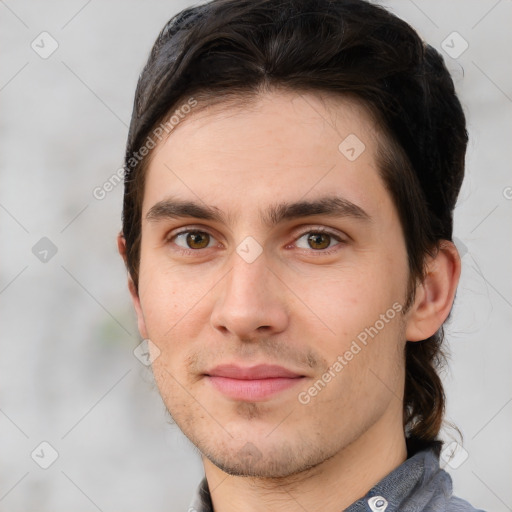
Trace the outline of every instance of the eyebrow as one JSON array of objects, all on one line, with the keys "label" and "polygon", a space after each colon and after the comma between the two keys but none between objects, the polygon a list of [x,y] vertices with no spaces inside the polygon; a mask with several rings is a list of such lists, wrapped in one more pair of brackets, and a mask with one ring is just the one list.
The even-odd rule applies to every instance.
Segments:
[{"label": "eyebrow", "polygon": [[[300,201],[289,203],[285,202],[271,204],[266,211],[259,214],[263,223],[269,227],[275,226],[284,221],[305,217],[319,215],[325,215],[331,217],[347,217],[368,222],[372,220],[371,216],[362,208],[349,200],[338,196],[326,196],[318,199],[306,201]],[[146,215],[146,220],[150,222],[156,222],[167,219],[176,218],[195,218],[227,224],[233,219],[232,215],[227,215],[216,207],[191,201],[170,197],[158,202],[152,206]]]}]

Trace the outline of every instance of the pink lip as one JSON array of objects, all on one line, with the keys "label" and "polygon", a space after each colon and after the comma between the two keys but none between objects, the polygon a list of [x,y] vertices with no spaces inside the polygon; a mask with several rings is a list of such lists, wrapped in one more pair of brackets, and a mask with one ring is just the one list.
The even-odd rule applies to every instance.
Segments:
[{"label": "pink lip", "polygon": [[226,396],[235,400],[252,401],[262,400],[281,391],[283,391],[297,384],[304,376],[291,371],[279,366],[273,365],[260,365],[252,367],[241,367],[234,365],[220,365],[207,372],[206,376],[208,380],[215,388]]}]

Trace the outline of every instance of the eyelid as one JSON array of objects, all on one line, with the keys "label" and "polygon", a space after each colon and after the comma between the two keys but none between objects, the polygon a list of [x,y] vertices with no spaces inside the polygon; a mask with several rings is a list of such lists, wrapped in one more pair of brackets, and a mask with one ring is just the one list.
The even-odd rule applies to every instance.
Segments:
[{"label": "eyelid", "polygon": [[196,225],[189,225],[175,228],[167,233],[165,236],[165,241],[170,241],[177,236],[184,233],[195,232],[205,233],[216,239],[220,238],[215,234],[213,229],[209,227],[202,226]]},{"label": "eyelid", "polygon": [[323,226],[304,226],[298,229],[293,235],[295,241],[300,238],[306,234],[311,233],[324,233],[334,237],[341,242],[348,242],[349,236],[344,233],[331,228],[327,228]]},{"label": "eyelid", "polygon": [[339,234],[339,232],[333,228],[328,227],[321,225],[304,225],[298,228],[297,227],[297,231],[301,232],[307,232],[311,231],[316,232],[329,232],[335,234]]}]

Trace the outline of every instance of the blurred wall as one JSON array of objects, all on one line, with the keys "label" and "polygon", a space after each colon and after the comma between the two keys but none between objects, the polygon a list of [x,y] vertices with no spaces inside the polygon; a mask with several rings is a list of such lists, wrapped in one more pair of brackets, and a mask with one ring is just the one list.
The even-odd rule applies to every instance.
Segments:
[{"label": "blurred wall", "polygon": [[[54,0],[43,2],[1,0],[0,5],[0,228],[2,242],[0,264],[0,511],[184,511],[203,472],[199,457],[169,419],[147,368],[132,353],[140,341],[128,296],[125,271],[116,251],[115,237],[120,228],[122,184],[98,199],[92,194],[121,167],[136,80],[158,31],[171,16],[191,3],[186,1]],[[463,274],[452,316],[446,330],[452,355],[450,369],[445,376],[448,398],[448,419],[458,425],[464,434],[464,453],[447,465],[458,494],[480,507],[497,512],[512,510],[512,445],[510,439],[512,404],[510,331],[512,312],[510,217],[512,208],[511,139],[512,86],[510,63],[512,2],[505,0],[397,0],[382,2],[414,26],[426,40],[444,54],[466,110],[471,138],[467,163],[467,176],[457,208],[455,234],[463,259]]]}]

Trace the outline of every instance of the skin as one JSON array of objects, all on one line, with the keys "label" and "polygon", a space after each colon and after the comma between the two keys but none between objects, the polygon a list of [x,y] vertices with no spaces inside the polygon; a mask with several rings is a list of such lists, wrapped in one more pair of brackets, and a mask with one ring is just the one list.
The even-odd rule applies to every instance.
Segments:
[{"label": "skin", "polygon": [[[216,512],[313,510],[338,511],[350,505],[407,458],[402,417],[405,342],[425,339],[437,331],[450,312],[460,272],[460,260],[453,244],[445,242],[436,257],[427,261],[427,278],[417,287],[414,305],[404,314],[396,314],[323,388],[305,404],[298,400],[299,393],[308,391],[364,331],[396,304],[405,305],[408,274],[406,246],[396,209],[378,173],[376,157],[377,143],[383,140],[367,111],[352,100],[274,90],[263,94],[244,108],[219,106],[187,116],[158,147],[148,167],[143,205],[139,290],[129,281],[141,336],[153,342],[153,372],[163,400],[176,423],[200,451]],[[205,375],[216,365],[229,363],[249,367],[259,364],[277,364],[302,375],[294,386],[261,400],[235,400],[218,391]],[[339,196],[365,210],[368,217],[320,214],[289,218],[269,226],[262,217],[272,205]],[[158,202],[178,199],[209,205],[225,216],[220,220],[147,214]],[[337,147],[351,133],[365,144],[365,150],[352,162]],[[263,251],[250,263],[235,250],[250,235]],[[206,248],[190,248],[186,235],[174,236],[183,229],[201,231]],[[328,230],[328,236],[309,237],[320,229]],[[119,251],[125,256],[124,238],[119,237]],[[242,245],[251,255],[259,247]]]}]

